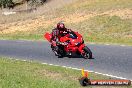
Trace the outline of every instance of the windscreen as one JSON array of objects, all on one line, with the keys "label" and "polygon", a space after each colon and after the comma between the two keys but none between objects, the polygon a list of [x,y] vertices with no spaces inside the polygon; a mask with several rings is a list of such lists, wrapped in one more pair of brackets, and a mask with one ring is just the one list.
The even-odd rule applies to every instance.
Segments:
[{"label": "windscreen", "polygon": [[73,32],[72,32],[70,33],[69,34],[69,38],[76,39],[77,39],[77,35]]}]

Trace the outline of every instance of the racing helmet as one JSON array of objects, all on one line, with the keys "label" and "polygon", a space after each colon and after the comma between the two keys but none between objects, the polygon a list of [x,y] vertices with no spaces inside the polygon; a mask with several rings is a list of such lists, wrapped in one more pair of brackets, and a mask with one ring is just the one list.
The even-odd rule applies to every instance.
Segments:
[{"label": "racing helmet", "polygon": [[64,31],[65,27],[64,23],[61,22],[57,24],[57,29],[60,31]]}]

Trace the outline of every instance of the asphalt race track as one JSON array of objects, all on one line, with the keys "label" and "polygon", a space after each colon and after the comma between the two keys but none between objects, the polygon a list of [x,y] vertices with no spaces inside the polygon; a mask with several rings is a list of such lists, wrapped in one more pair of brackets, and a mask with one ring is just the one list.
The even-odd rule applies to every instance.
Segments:
[{"label": "asphalt race track", "polygon": [[50,46],[48,42],[40,41],[20,41],[4,40],[0,40],[0,56],[4,56],[18,58],[29,60],[37,61],[52,64],[66,66],[77,68],[83,68],[87,70],[90,70],[103,73],[105,74],[109,74],[126,78],[132,80],[132,46],[127,46],[109,45],[97,45],[95,44],[91,45],[89,44],[88,46],[92,51],[95,59],[87,60],[86,60],[82,58],[66,58],[68,57],[63,58],[59,58],[55,57],[54,53],[51,51]]}]

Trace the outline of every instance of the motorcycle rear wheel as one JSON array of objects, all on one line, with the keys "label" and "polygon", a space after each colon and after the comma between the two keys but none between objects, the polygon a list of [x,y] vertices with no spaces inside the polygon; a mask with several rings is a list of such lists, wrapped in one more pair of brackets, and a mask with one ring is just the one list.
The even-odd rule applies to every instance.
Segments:
[{"label": "motorcycle rear wheel", "polygon": [[51,48],[55,55],[56,56],[58,56],[58,53],[55,47],[56,46],[51,45]]}]

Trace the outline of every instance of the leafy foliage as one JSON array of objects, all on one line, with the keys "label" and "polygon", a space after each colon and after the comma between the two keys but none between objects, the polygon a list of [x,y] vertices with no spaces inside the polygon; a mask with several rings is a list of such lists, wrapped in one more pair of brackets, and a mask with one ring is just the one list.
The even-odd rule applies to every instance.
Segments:
[{"label": "leafy foliage", "polygon": [[[16,6],[16,4],[18,4],[18,3],[13,2],[13,0],[0,0],[0,7],[2,9],[2,8],[9,8],[9,9],[12,8],[13,9]],[[30,6],[31,5],[32,7],[35,7],[41,4],[42,5],[46,0],[22,0],[22,3],[28,2]],[[21,2],[20,3],[21,3]],[[20,4],[21,5],[21,4]]]},{"label": "leafy foliage", "polygon": [[30,0],[28,1],[30,6],[32,7],[36,7],[43,4],[46,0]]},{"label": "leafy foliage", "polygon": [[13,1],[11,0],[0,0],[0,7],[3,8],[10,8],[8,9],[12,8],[13,9],[15,5]]}]

